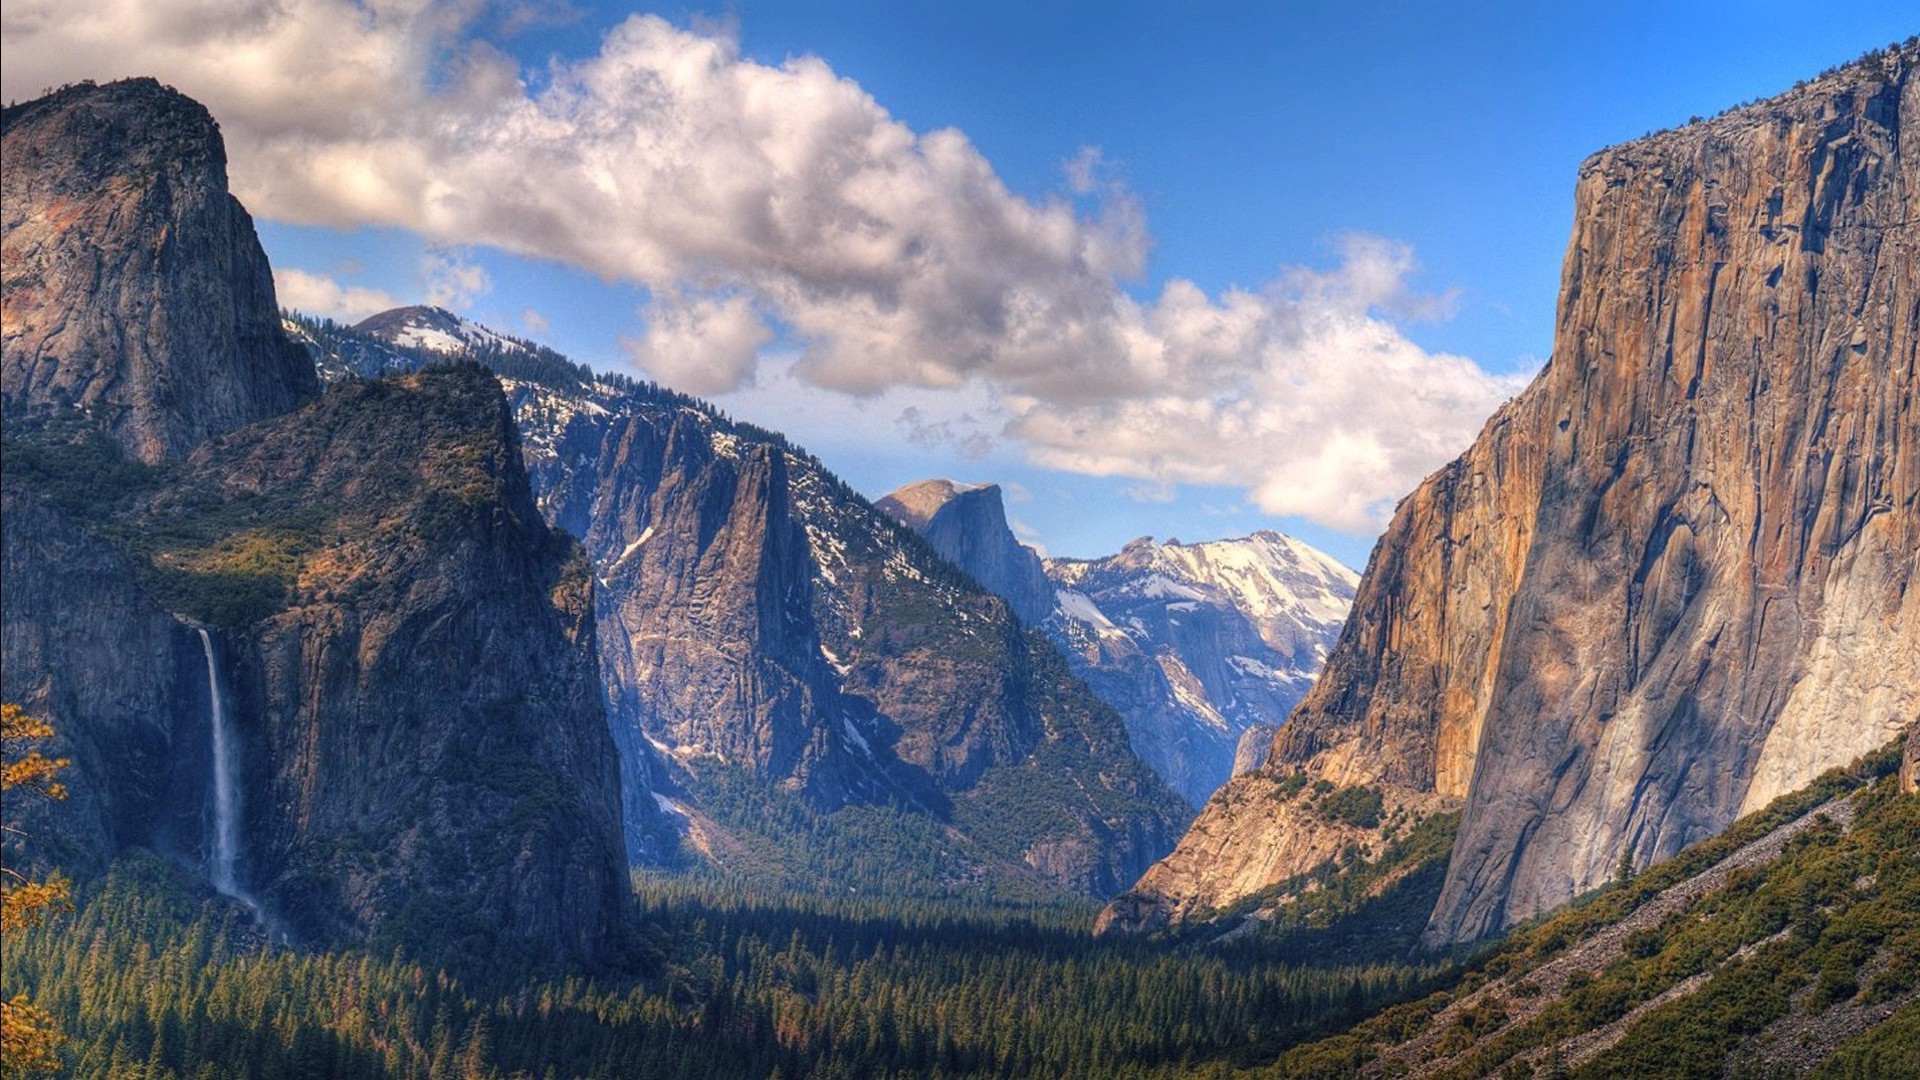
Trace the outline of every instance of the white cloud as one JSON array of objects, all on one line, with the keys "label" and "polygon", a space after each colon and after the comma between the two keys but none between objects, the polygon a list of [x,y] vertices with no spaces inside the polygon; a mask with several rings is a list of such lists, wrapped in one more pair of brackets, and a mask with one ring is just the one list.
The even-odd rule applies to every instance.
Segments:
[{"label": "white cloud", "polygon": [[545,316],[535,309],[529,306],[522,309],[519,315],[519,320],[523,327],[530,333],[537,336],[547,335],[551,328],[551,323]]},{"label": "white cloud", "polygon": [[[901,388],[987,388],[1003,406],[1003,428],[1044,464],[1160,485],[1193,482],[1243,485],[1261,508],[1364,531],[1425,472],[1459,450],[1512,385],[1460,358],[1424,353],[1388,320],[1444,316],[1450,301],[1410,290],[1411,254],[1385,241],[1350,237],[1334,270],[1285,272],[1266,288],[1211,295],[1177,278],[1144,303],[1121,288],[1143,272],[1150,242],[1141,206],[1093,148],[1066,163],[1067,193],[1038,201],[1015,196],[960,131],[912,132],[857,85],[812,56],[769,67],[743,58],[728,28],[680,29],[654,16],[633,16],[608,31],[597,54],[524,73],[483,35],[565,5],[416,0],[7,0],[0,86],[12,98],[67,80],[151,73],[204,101],[223,122],[237,193],[257,214],[298,223],[405,226],[439,245],[492,245],[648,288],[647,330],[625,343],[636,361],[665,382],[705,394],[752,386],[775,321],[805,347],[792,371],[811,385],[863,396]],[[487,289],[478,268],[454,259],[436,280],[454,301]]]},{"label": "white cloud", "polygon": [[400,305],[394,297],[381,290],[357,286],[344,286],[330,277],[295,268],[275,268],[273,275],[277,301],[282,307],[351,324]]},{"label": "white cloud", "polygon": [[451,250],[437,250],[428,253],[423,260],[421,274],[427,302],[436,306],[456,310],[468,308],[475,299],[491,290],[491,280],[484,268],[474,263],[459,252]]},{"label": "white cloud", "polygon": [[760,347],[773,337],[745,297],[685,297],[666,295],[655,298],[644,310],[647,328],[643,337],[621,341],[637,364],[667,383],[697,394],[712,394],[739,388],[750,381]]}]

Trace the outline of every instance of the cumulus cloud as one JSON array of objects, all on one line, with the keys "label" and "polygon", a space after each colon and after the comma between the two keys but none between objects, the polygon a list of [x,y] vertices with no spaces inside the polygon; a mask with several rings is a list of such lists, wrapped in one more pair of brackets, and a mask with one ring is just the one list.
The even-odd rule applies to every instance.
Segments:
[{"label": "cumulus cloud", "polygon": [[357,322],[377,313],[400,305],[392,295],[380,290],[357,286],[344,286],[330,277],[295,268],[276,268],[273,275],[277,301],[282,307],[347,323]]},{"label": "cumulus cloud", "polygon": [[428,304],[451,309],[465,308],[492,288],[491,280],[484,268],[476,264],[459,252],[451,250],[439,250],[427,253],[420,270]]},{"label": "cumulus cloud", "polygon": [[[152,73],[206,102],[224,125],[237,192],[257,214],[297,223],[404,226],[441,245],[491,245],[647,287],[646,330],[624,342],[636,362],[667,383],[705,394],[752,386],[774,321],[804,349],[791,371],[814,386],[865,396],[897,388],[992,387],[1005,407],[1004,430],[1047,465],[1162,484],[1197,482],[1244,485],[1261,508],[1364,531],[1425,472],[1459,449],[1512,385],[1460,358],[1428,354],[1407,340],[1392,321],[1444,316],[1451,300],[1410,289],[1411,253],[1384,240],[1349,238],[1334,269],[1285,271],[1266,287],[1211,295],[1177,278],[1143,302],[1124,287],[1143,273],[1151,245],[1141,206],[1093,148],[1065,163],[1066,192],[1036,201],[1012,193],[962,132],[914,132],[817,57],[764,65],[742,57],[732,31],[635,15],[609,30],[596,54],[525,71],[487,38],[567,9],[548,0],[7,0],[0,81],[11,98],[66,80]],[[449,299],[485,290],[485,279],[446,274]]]},{"label": "cumulus cloud", "polygon": [[635,362],[667,383],[697,394],[711,394],[737,389],[750,380],[760,347],[773,337],[745,297],[684,297],[668,294],[656,298],[643,310],[648,329],[642,337],[621,340]]}]

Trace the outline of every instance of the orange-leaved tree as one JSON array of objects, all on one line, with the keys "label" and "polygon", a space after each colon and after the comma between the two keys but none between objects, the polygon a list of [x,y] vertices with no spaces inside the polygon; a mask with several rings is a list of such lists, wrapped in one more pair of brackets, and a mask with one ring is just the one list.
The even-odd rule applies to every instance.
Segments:
[{"label": "orange-leaved tree", "polygon": [[[4,855],[19,851],[26,837],[14,823],[18,816],[14,802],[24,795],[63,800],[67,791],[54,777],[69,761],[48,758],[30,747],[54,734],[52,727],[12,703],[0,705],[0,798],[9,804],[0,826],[0,935],[10,939],[26,928],[38,925],[49,909],[68,906],[69,883],[56,873],[42,880],[33,880],[5,861]],[[30,1003],[24,994],[9,995],[0,987],[0,1075],[9,1076],[55,1071],[59,1064],[57,1052],[64,1037],[52,1017]]]}]

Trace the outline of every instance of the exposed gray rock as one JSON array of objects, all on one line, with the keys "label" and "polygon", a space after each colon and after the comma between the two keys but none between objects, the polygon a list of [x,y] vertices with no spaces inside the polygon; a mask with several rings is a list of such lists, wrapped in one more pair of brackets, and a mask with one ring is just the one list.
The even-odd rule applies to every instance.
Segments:
[{"label": "exposed gray rock", "polygon": [[905,486],[878,501],[875,506],[918,532],[944,557],[966,571],[987,590],[1005,599],[1023,623],[1038,627],[1054,610],[1053,590],[1038,554],[1015,539],[1006,518],[999,485],[964,485],[940,478]]},{"label": "exposed gray rock", "polygon": [[1197,807],[1234,773],[1245,733],[1259,728],[1271,735],[1305,695],[1333,645],[1353,596],[1357,575],[1328,556],[1296,540],[1269,530],[1246,537],[1189,544],[1140,538],[1113,556],[1090,560],[1049,559],[1047,569],[1056,586],[1060,605],[1046,626],[1078,674],[1122,714],[1137,752]]},{"label": "exposed gray rock", "polygon": [[209,437],[291,409],[319,392],[312,362],[280,330],[271,274],[247,213],[227,191],[224,149],[217,125],[202,106],[148,78],[101,85],[81,84],[5,111],[0,154],[6,177],[0,210],[4,223],[4,329],[0,331],[0,385],[9,414],[81,408],[132,454],[147,463],[178,456]]},{"label": "exposed gray rock", "polygon": [[[722,864],[784,841],[758,810],[756,790],[798,798],[809,835],[834,838],[843,821],[870,822],[881,807],[899,823],[863,835],[861,860],[919,876],[914,888],[975,892],[993,881],[1032,895],[1057,888],[1110,896],[1167,849],[1190,812],[1129,750],[1120,720],[1072,676],[1044,636],[1023,627],[1005,604],[780,436],[721,418],[700,402],[658,388],[592,377],[550,352],[423,309],[407,309],[313,342],[328,370],[392,370],[450,355],[483,355],[504,375],[545,516],[584,539],[600,583],[595,596],[609,721],[622,754],[629,853],[638,862],[658,861],[679,834],[681,854]],[[821,886],[820,868],[788,865],[790,885]],[[388,357],[366,350],[384,340]]]}]

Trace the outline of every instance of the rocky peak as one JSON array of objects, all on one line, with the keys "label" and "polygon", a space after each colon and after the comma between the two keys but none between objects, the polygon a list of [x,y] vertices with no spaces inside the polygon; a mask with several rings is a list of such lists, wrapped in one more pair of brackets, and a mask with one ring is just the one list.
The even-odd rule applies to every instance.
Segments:
[{"label": "rocky peak", "polygon": [[212,436],[288,411],[319,392],[311,361],[280,330],[271,274],[246,210],[228,193],[225,152],[217,124],[202,106],[148,78],[100,85],[80,84],[4,111],[0,156],[4,161],[4,314],[0,318],[1,386],[9,415],[79,409],[142,462],[176,457]]},{"label": "rocky peak", "polygon": [[398,347],[422,349],[444,355],[466,355],[489,348],[503,348],[521,352],[532,351],[528,345],[439,307],[420,305],[390,309],[370,317],[353,326],[353,331]]},{"label": "rocky peak", "polygon": [[992,484],[966,485],[943,479],[932,479],[908,485],[875,502],[876,507],[921,534],[940,554],[963,569],[988,590],[1007,600],[1023,623],[1037,627],[1054,609],[1054,598],[1039,556],[1016,539],[1006,519],[1000,486]]}]

